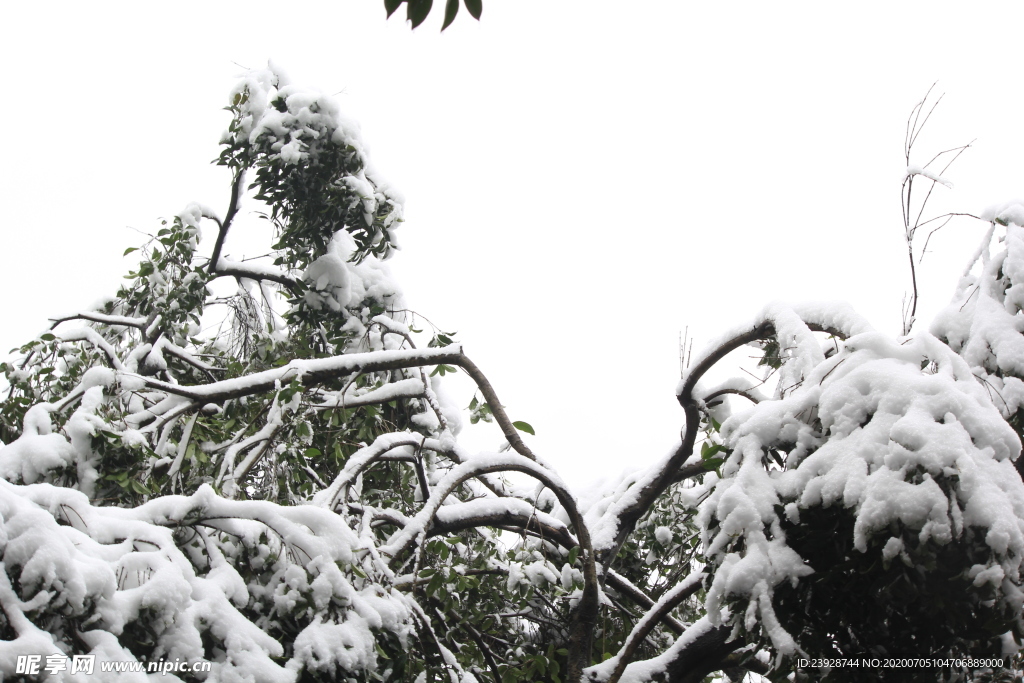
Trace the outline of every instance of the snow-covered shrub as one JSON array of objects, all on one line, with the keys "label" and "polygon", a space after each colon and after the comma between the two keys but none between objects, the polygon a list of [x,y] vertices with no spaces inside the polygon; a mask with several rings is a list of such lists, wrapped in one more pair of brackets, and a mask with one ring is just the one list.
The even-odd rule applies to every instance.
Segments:
[{"label": "snow-covered shrub", "polygon": [[[1001,652],[1000,636],[1009,631],[1023,635],[1021,565],[1024,560],[1024,488],[1011,462],[1020,454],[1020,442],[961,358],[926,332],[902,344],[871,331],[836,342],[839,351],[826,359],[821,354],[807,374],[775,400],[760,403],[724,422],[722,431],[730,454],[723,468],[723,476],[702,511],[708,553],[715,566],[707,602],[710,619],[765,638],[778,653],[843,656],[927,652],[937,657],[974,652]],[[774,465],[773,454],[781,455],[783,466]]]}]

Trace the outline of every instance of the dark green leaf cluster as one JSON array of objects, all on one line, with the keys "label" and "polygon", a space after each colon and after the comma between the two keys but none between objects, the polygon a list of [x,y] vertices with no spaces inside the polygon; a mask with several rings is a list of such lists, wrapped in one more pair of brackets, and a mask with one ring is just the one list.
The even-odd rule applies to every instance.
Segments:
[{"label": "dark green leaf cluster", "polygon": [[[967,527],[962,537],[945,544],[919,541],[920,530],[896,525],[889,533],[903,541],[904,554],[888,560],[883,557],[884,535],[871,537],[866,553],[853,548],[854,515],[851,510],[837,505],[802,510],[797,524],[780,514],[788,543],[815,571],[794,586],[785,582],[775,590],[774,605],[779,619],[807,652],[821,658],[858,657],[898,657],[961,658],[972,655],[982,659],[1002,656],[1001,634],[1016,630],[1017,615],[1008,613],[991,584],[975,586],[965,567],[990,562],[991,550],[975,530]],[[974,681],[974,671],[949,667],[928,672],[929,680]],[[820,680],[834,682],[863,680],[864,671],[835,668]],[[893,668],[871,671],[878,681],[906,681],[907,671]],[[788,667],[777,672],[780,677],[790,672]]]},{"label": "dark green leaf cluster", "polygon": [[[428,16],[433,4],[433,0],[385,0],[385,8],[389,19],[402,4],[407,4],[407,19],[411,24],[413,29],[419,26]],[[459,0],[446,0],[444,21],[442,27],[442,31],[448,27],[454,20],[458,13],[460,6]],[[482,0],[462,0],[465,7],[474,18],[479,20],[482,13]]]}]

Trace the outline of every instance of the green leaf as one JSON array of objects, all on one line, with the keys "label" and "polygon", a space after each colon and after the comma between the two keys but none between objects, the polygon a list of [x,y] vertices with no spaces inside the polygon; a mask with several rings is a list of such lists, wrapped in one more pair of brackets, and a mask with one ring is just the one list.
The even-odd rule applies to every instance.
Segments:
[{"label": "green leaf", "polygon": [[316,448],[311,447],[306,449],[305,454],[306,457],[312,457],[319,456],[322,454],[320,450]]},{"label": "green leaf", "polygon": [[459,0],[447,0],[446,4],[444,22],[441,30],[443,31],[454,21],[459,9]]},{"label": "green leaf", "polygon": [[456,373],[456,368],[452,366],[441,364],[436,367],[429,375],[432,376],[439,375],[443,377],[446,373]]},{"label": "green leaf", "polygon": [[724,450],[724,447],[720,444],[711,444],[706,442],[702,445],[701,452],[701,458],[705,461],[712,458],[716,455]]},{"label": "green leaf", "polygon": [[123,252],[123,256],[129,255],[128,254],[138,250],[138,247],[132,247],[127,249]]},{"label": "green leaf", "polygon": [[535,435],[535,431],[533,427],[529,424],[525,422],[521,421],[513,421],[513,426],[517,429],[528,434]]},{"label": "green leaf", "polygon": [[575,546],[569,551],[568,560],[568,564],[573,565],[576,561],[579,551],[579,546]]},{"label": "green leaf", "polygon": [[467,9],[474,18],[478,20],[480,19],[482,11],[482,0],[464,0],[464,3]]},{"label": "green leaf", "polygon": [[417,28],[426,18],[429,13],[432,6],[432,0],[407,0],[407,18],[411,23],[413,29]]},{"label": "green leaf", "polygon": [[711,471],[715,470],[724,462],[724,458],[718,457],[712,457],[703,460],[701,464],[703,468],[707,471]]},{"label": "green leaf", "polygon": [[49,333],[42,333],[44,334],[40,335],[40,339],[44,341],[52,341],[56,338],[53,334]]}]

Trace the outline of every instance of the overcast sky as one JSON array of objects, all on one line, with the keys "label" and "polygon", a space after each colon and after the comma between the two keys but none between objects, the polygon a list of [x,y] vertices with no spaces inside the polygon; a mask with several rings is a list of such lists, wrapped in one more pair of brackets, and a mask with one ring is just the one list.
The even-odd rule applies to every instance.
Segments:
[{"label": "overcast sky", "polygon": [[[7,65],[0,116],[4,138],[0,275],[5,313],[0,340],[4,352],[46,328],[46,318],[114,293],[129,263],[121,254],[192,200],[225,210],[228,197],[227,173],[209,164],[226,121],[226,94],[243,68],[279,63],[294,81],[335,94],[343,110],[361,123],[375,165],[408,199],[394,268],[412,306],[463,341],[467,352],[491,379],[511,415],[538,429],[532,446],[577,482],[649,462],[673,445],[683,418],[672,393],[679,375],[678,334],[688,327],[698,346],[772,301],[846,300],[883,331],[899,333],[901,300],[910,283],[899,207],[907,114],[934,81],[945,97],[918,142],[920,164],[937,151],[978,140],[946,175],[956,187],[936,192],[934,211],[975,211],[1023,195],[1021,112],[1020,6],[1004,2],[988,10],[943,3],[727,3],[486,0],[481,23],[464,13],[440,35],[441,7],[415,32],[397,16],[386,22],[381,0],[335,0],[322,3],[22,3],[6,8],[0,56]],[[986,225],[963,218],[936,235],[922,267],[921,327],[951,295],[958,273]]]}]

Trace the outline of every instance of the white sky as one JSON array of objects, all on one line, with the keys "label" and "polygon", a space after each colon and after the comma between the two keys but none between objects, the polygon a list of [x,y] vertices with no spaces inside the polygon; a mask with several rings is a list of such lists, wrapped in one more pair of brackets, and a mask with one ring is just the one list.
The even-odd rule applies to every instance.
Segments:
[{"label": "white sky", "polygon": [[[210,164],[226,121],[226,94],[240,70],[275,60],[295,82],[336,94],[345,113],[360,121],[376,167],[407,197],[406,222],[398,233],[404,250],[391,261],[413,307],[458,337],[495,386],[511,415],[538,429],[532,446],[576,482],[648,463],[672,445],[683,417],[672,395],[678,375],[678,335],[687,325],[699,346],[772,300],[846,300],[885,332],[899,333],[901,299],[909,284],[900,212],[903,131],[909,111],[934,81],[946,96],[918,143],[920,164],[938,150],[978,140],[947,174],[956,189],[936,191],[935,210],[973,211],[1023,195],[1019,26],[1024,10],[1016,3],[992,4],[987,10],[943,3],[721,3],[486,0],[480,24],[464,12],[444,34],[438,34],[443,2],[415,33],[398,16],[385,23],[382,0],[296,3],[19,3],[6,8],[0,55],[7,68],[0,109],[5,145],[0,174],[0,285],[4,294],[3,352],[46,328],[46,318],[114,293],[129,263],[121,252],[192,200],[225,210],[228,175]],[[922,270],[921,326],[950,297],[956,277],[985,225],[965,219],[939,232]]]}]

